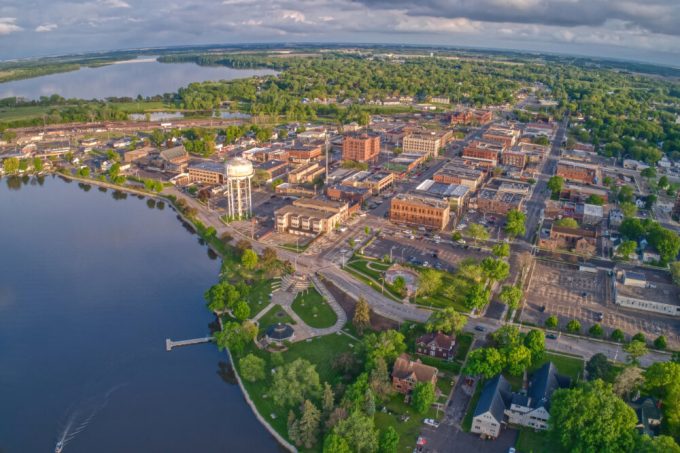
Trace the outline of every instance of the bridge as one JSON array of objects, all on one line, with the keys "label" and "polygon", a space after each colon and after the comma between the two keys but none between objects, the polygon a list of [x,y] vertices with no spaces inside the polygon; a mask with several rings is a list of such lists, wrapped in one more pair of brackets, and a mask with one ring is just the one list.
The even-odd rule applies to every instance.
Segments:
[{"label": "bridge", "polygon": [[168,339],[165,340],[166,346],[166,351],[171,351],[173,348],[178,347],[205,343],[213,341],[213,336],[209,336],[205,337],[185,340],[175,341]]}]

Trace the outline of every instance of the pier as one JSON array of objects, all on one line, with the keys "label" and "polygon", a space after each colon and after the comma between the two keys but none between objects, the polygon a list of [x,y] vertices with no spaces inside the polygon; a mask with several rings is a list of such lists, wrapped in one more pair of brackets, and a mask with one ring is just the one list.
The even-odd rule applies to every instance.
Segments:
[{"label": "pier", "polygon": [[213,341],[212,335],[207,337],[198,338],[186,340],[174,341],[170,339],[165,339],[166,347],[166,351],[171,351],[173,348],[178,347],[205,343]]}]

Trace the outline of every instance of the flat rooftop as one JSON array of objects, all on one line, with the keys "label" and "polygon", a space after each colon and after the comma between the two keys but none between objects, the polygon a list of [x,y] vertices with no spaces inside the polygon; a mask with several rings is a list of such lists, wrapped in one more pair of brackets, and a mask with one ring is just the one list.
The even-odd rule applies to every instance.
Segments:
[{"label": "flat rooftop", "polygon": [[648,282],[647,287],[641,287],[625,285],[618,279],[616,281],[616,290],[620,296],[628,297],[673,305],[680,306],[680,288],[673,284],[657,282]]},{"label": "flat rooftop", "polygon": [[401,193],[396,195],[392,200],[402,201],[409,202],[415,204],[420,204],[424,206],[431,207],[439,209],[444,209],[449,206],[447,202],[437,199],[425,196],[410,193],[408,194]]},{"label": "flat rooftop", "polygon": [[198,169],[203,171],[207,171],[217,173],[222,173],[226,175],[225,164],[213,161],[193,161],[188,165],[188,169]]},{"label": "flat rooftop", "polygon": [[439,183],[428,179],[419,184],[415,191],[435,197],[446,198],[459,198],[464,196],[469,192],[469,188],[463,185]]}]

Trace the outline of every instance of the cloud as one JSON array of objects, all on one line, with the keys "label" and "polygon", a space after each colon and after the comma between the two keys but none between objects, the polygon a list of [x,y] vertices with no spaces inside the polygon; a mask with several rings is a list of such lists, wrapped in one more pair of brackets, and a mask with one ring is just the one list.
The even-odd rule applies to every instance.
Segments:
[{"label": "cloud", "polygon": [[107,7],[114,8],[131,8],[131,5],[126,2],[122,0],[100,0],[100,4]]},{"label": "cloud", "polygon": [[20,31],[23,28],[15,24],[17,18],[11,17],[0,17],[0,36]]},{"label": "cloud", "polygon": [[58,28],[57,24],[51,23],[47,24],[44,24],[40,25],[35,28],[35,31],[40,33],[45,32],[50,32],[55,30]]},{"label": "cloud", "polygon": [[602,26],[611,20],[619,20],[655,33],[680,35],[680,3],[676,0],[647,0],[643,2],[634,0],[354,0],[369,7],[389,9],[400,9],[413,16],[421,16],[455,18],[463,18],[486,22],[551,25],[568,27],[585,26]]}]

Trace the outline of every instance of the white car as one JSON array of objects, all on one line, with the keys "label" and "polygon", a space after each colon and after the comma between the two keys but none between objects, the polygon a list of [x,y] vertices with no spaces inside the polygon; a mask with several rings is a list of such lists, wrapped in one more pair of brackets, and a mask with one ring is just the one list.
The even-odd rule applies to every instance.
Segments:
[{"label": "white car", "polygon": [[424,424],[436,428],[439,426],[439,422],[433,419],[431,419],[427,418],[429,419],[424,419]]}]

